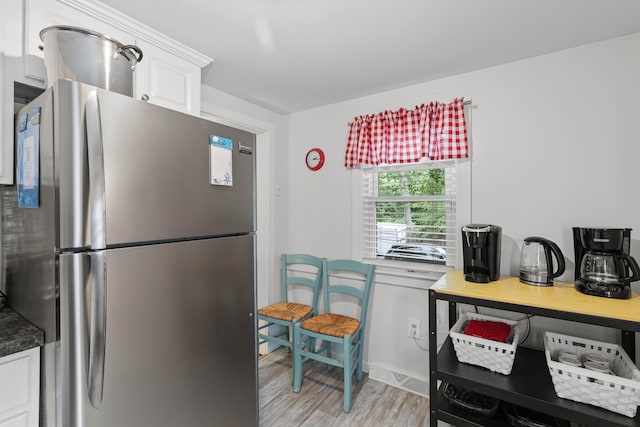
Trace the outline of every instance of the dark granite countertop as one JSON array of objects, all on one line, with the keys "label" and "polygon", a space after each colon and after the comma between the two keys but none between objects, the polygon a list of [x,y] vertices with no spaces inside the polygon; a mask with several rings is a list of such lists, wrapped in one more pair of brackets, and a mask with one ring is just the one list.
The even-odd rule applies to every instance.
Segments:
[{"label": "dark granite countertop", "polygon": [[43,345],[44,341],[44,332],[31,323],[14,311],[7,307],[0,309],[0,357],[2,357],[15,353]]}]

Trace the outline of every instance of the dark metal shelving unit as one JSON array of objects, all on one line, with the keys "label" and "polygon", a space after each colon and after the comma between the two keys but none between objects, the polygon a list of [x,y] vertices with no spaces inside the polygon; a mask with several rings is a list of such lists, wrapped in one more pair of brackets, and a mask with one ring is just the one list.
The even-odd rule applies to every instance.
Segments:
[{"label": "dark metal shelving unit", "polygon": [[[559,398],[555,393],[547,365],[544,352],[524,347],[518,347],[511,375],[504,375],[476,366],[458,362],[451,340],[448,337],[439,352],[430,351],[430,398],[431,402],[430,425],[436,427],[438,419],[460,427],[477,426],[502,427],[510,424],[499,416],[494,418],[484,417],[449,405],[438,386],[438,381],[451,383],[521,406],[556,417],[588,426],[599,427],[640,427],[640,415],[631,418],[597,407]],[[450,294],[437,286],[440,281],[429,290],[429,349],[436,349],[437,300],[445,300],[449,302],[449,322],[452,327],[457,317],[457,304],[462,303],[597,325],[607,326],[621,330],[622,344],[626,352],[635,360],[635,332],[640,332],[640,322],[612,318],[581,312],[550,309],[537,305],[534,299],[530,305],[517,304],[472,296],[466,296],[460,293]]]}]

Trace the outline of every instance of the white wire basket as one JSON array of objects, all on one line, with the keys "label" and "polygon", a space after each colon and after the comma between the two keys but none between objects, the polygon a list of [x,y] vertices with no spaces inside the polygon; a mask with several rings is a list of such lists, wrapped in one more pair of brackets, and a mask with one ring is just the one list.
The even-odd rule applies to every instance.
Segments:
[{"label": "white wire basket", "polygon": [[[640,372],[620,345],[607,343],[548,332],[545,332],[545,354],[547,362],[557,396],[563,398],[600,407],[630,417],[635,417],[640,400]],[[584,362],[588,354],[598,354],[607,358],[609,362],[610,369],[614,374],[603,373],[590,370],[583,367],[573,366],[557,361],[560,352],[567,352],[574,353],[580,362]]]},{"label": "white wire basket", "polygon": [[[520,333],[520,328],[517,321],[499,318],[471,312],[462,314],[449,333],[459,362],[480,366],[505,375],[509,375],[512,369]],[[462,328],[468,320],[485,320],[490,321],[503,322],[511,326],[513,338],[511,343],[504,343],[468,335],[463,334]]]}]

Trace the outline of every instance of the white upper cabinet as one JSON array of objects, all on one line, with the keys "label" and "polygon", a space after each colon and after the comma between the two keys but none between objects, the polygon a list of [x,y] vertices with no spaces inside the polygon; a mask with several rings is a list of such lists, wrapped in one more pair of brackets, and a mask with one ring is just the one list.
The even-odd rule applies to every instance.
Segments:
[{"label": "white upper cabinet", "polygon": [[71,25],[103,33],[125,44],[136,44],[143,50],[143,60],[137,65],[134,77],[134,98],[146,97],[149,102],[194,115],[200,115],[200,95],[201,69],[210,63],[211,59],[181,44],[111,8],[96,0],[0,0],[0,184],[12,184],[14,180],[14,117],[14,80],[35,87],[44,87],[46,76],[41,47],[43,43],[39,35],[41,30],[51,25]]},{"label": "white upper cabinet", "polygon": [[112,37],[124,44],[136,44],[143,50],[143,59],[136,67],[134,78],[135,84],[134,97],[139,98],[145,97],[150,102],[172,109],[196,115],[200,115],[200,92],[201,68],[210,63],[211,59],[175,41],[96,0],[25,0],[25,35],[24,46],[25,76],[44,81],[45,73],[39,33],[43,28],[53,25],[72,25],[96,31]]},{"label": "white upper cabinet", "polygon": [[200,91],[201,69],[192,63],[139,39],[136,43],[143,51],[143,59],[136,67],[136,97],[165,107],[195,115],[200,115]]},{"label": "white upper cabinet", "polygon": [[[0,49],[0,140],[5,141],[12,141],[13,136],[12,132],[13,128],[13,116],[12,112],[13,100],[6,95],[4,72],[4,54]],[[2,143],[0,146],[0,184],[13,184],[13,143]]]},{"label": "white upper cabinet", "polygon": [[[13,117],[14,103],[14,80],[24,82],[22,62],[19,58],[22,54],[23,14],[23,0],[0,0],[0,127],[0,184],[14,184],[14,154],[13,135],[14,121]],[[39,82],[32,81],[28,83],[37,87]]]}]

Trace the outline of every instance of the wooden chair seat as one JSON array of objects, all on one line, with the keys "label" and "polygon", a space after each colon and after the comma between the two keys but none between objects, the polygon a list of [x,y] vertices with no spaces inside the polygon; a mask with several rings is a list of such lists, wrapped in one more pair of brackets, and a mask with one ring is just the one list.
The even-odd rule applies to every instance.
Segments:
[{"label": "wooden chair seat", "polygon": [[288,302],[279,302],[257,310],[259,315],[271,318],[283,320],[289,322],[293,321],[293,319],[302,319],[312,312],[313,308],[310,305]]},{"label": "wooden chair seat", "polygon": [[301,328],[318,333],[342,338],[346,335],[353,335],[358,329],[360,325],[360,320],[351,317],[338,314],[325,313],[318,315],[306,320],[301,323]]},{"label": "wooden chair seat", "polygon": [[[318,305],[322,276],[322,259],[311,255],[303,254],[283,254],[281,260],[281,297],[279,301],[259,309],[258,314],[258,346],[267,343],[286,347],[291,350],[293,346],[291,338],[293,324],[312,316],[318,313]],[[265,350],[270,352],[270,347]],[[295,298],[295,302],[290,300]]]}]

